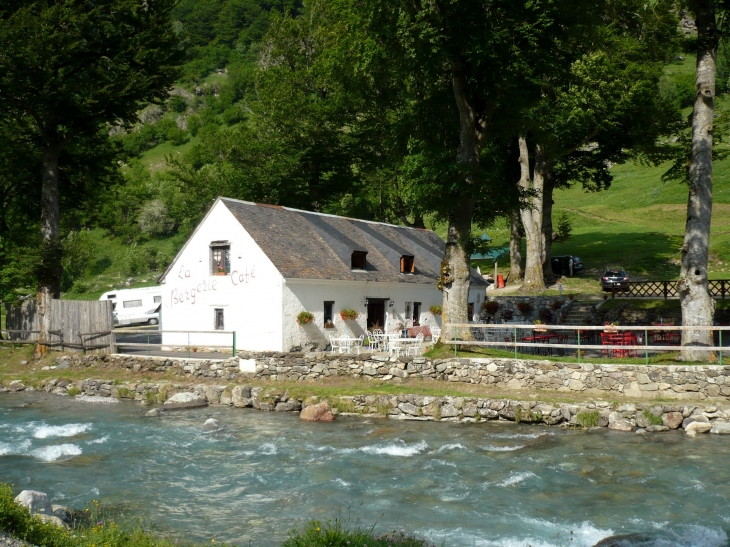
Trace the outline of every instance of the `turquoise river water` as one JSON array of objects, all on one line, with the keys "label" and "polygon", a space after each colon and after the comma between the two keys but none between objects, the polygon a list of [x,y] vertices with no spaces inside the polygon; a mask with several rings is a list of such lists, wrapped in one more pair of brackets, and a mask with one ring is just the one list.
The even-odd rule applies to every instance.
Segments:
[{"label": "turquoise river water", "polygon": [[[55,503],[84,508],[93,498],[109,504],[124,502],[129,512],[171,537],[259,546],[279,545],[291,528],[303,526],[308,519],[345,518],[351,525],[374,526],[377,532],[403,528],[447,547],[476,546],[591,546],[611,535],[641,533],[649,537],[629,543],[642,546],[723,547],[730,545],[730,438],[705,435],[690,440],[678,432],[642,436],[605,430],[587,432],[501,423],[457,424],[392,421],[344,417],[331,424],[302,424],[297,415],[222,408],[164,413],[160,418],[144,418],[146,408],[128,402],[114,405],[91,404],[55,396],[29,393],[0,395],[0,481],[47,492]],[[209,416],[220,420],[223,430],[204,434],[202,424]]]}]

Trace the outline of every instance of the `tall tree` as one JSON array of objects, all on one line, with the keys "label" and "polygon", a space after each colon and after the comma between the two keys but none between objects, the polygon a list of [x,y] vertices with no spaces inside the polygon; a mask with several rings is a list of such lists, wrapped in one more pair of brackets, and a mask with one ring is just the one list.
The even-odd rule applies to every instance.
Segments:
[{"label": "tall tree", "polygon": [[60,233],[60,193],[63,188],[59,168],[63,152],[78,138],[97,136],[106,124],[132,122],[139,108],[147,102],[164,99],[178,72],[177,66],[181,57],[178,38],[173,30],[170,17],[175,0],[102,0],[93,4],[76,0],[6,0],[0,13],[0,98],[9,108],[5,113],[30,120],[38,137],[41,156],[41,198],[40,209],[42,244],[38,269],[38,300],[41,332],[39,349],[44,351],[49,323],[47,312],[51,299],[59,297],[62,272]]},{"label": "tall tree", "polygon": [[451,164],[439,163],[443,167],[435,213],[447,222],[446,248],[441,270],[440,286],[444,296],[443,312],[444,322],[466,323],[470,272],[471,225],[480,199],[486,201],[484,193],[495,196],[489,187],[486,157],[495,139],[494,123],[500,108],[514,108],[538,99],[541,79],[563,61],[556,45],[563,39],[567,29],[588,18],[587,2],[504,1],[500,0],[445,2],[367,0],[354,4],[354,22],[364,29],[366,38],[361,46],[364,68],[376,74],[386,69],[397,73],[402,81],[424,83],[404,90],[420,97],[422,103],[443,116],[443,146],[428,148],[440,161],[449,154]]},{"label": "tall tree", "polygon": [[[691,153],[688,169],[689,181],[689,193],[684,241],[681,249],[682,263],[680,272],[679,289],[682,312],[682,323],[684,327],[702,326],[707,328],[713,324],[715,304],[708,291],[708,268],[710,229],[712,210],[712,171],[714,107],[717,50],[719,34],[716,21],[717,9],[715,0],[690,0],[689,5],[694,14],[698,32],[696,60],[696,95],[692,116],[692,130]],[[707,359],[708,353],[694,346],[712,346],[712,331],[689,328],[682,331],[682,346],[692,346],[692,349],[683,347],[681,358],[690,361]]]},{"label": "tall tree", "polygon": [[[609,165],[625,161],[643,150],[652,148],[658,137],[667,133],[679,113],[658,91],[663,65],[672,57],[678,38],[676,18],[668,2],[658,3],[650,8],[644,0],[606,1],[597,8],[602,12],[601,23],[568,44],[575,54],[574,60],[565,66],[561,76],[545,80],[540,101],[524,110],[525,129],[529,131],[530,149],[521,138],[520,162],[524,164],[519,184],[528,197],[521,212],[527,244],[524,286],[531,290],[544,290],[544,278],[551,278],[552,207],[553,189],[579,180],[590,189],[605,187],[610,183]],[[532,161],[527,162],[531,150]],[[566,174],[577,178],[566,179]]]}]

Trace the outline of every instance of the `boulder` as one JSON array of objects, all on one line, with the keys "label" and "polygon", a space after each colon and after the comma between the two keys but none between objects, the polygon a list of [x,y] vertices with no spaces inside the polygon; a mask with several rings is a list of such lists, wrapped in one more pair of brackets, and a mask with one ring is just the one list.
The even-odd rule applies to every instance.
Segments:
[{"label": "boulder", "polygon": [[685,426],[685,433],[691,436],[702,433],[708,433],[712,428],[712,424],[705,422],[695,421]]},{"label": "boulder", "polygon": [[154,408],[146,412],[145,416],[150,417],[156,417],[160,416],[161,412],[162,411],[158,408]]},{"label": "boulder", "polygon": [[723,422],[715,421],[712,426],[710,433],[714,434],[725,435],[730,435],[730,422]]},{"label": "boulder", "polygon": [[222,427],[219,421],[213,418],[209,418],[204,423],[202,428],[204,432],[212,432],[219,431]]},{"label": "boulder", "polygon": [[681,412],[668,412],[662,415],[662,421],[664,425],[671,429],[675,429],[679,428],[682,424],[683,420],[683,416]]},{"label": "boulder", "polygon": [[616,412],[609,413],[608,422],[609,420],[608,427],[609,429],[621,431],[632,431],[633,427],[631,423],[623,417],[620,413]]},{"label": "boulder", "polygon": [[696,422],[709,423],[709,419],[703,415],[691,415],[683,420],[682,426],[685,430],[691,423]]},{"label": "boulder", "polygon": [[208,406],[206,399],[197,394],[186,392],[181,392],[173,395],[164,402],[163,407],[165,410],[186,409]]},{"label": "boulder", "polygon": [[306,407],[301,411],[300,418],[302,421],[315,422],[319,421],[326,422],[331,422],[335,419],[328,402],[322,402],[316,404],[310,405]]},{"label": "boulder", "polygon": [[668,431],[669,427],[662,425],[649,425],[644,429],[648,432],[659,432]]},{"label": "boulder", "polygon": [[26,388],[22,381],[18,380],[14,380],[8,384],[8,390],[12,392],[17,392],[25,390]]},{"label": "boulder", "polygon": [[57,517],[66,523],[72,523],[72,510],[65,506],[57,505],[52,505],[53,512],[53,516]]},{"label": "boulder", "polygon": [[38,514],[53,515],[53,510],[49,499],[46,493],[32,490],[24,490],[15,498],[15,502],[25,507],[33,514]]},{"label": "boulder", "polygon": [[632,545],[644,545],[653,539],[649,536],[642,533],[632,533],[630,534],[611,536],[603,539],[594,545],[594,547],[626,547]]},{"label": "boulder", "polygon": [[64,528],[68,529],[69,527],[62,519],[56,516],[52,515],[42,514],[37,515],[44,523],[51,524]]}]

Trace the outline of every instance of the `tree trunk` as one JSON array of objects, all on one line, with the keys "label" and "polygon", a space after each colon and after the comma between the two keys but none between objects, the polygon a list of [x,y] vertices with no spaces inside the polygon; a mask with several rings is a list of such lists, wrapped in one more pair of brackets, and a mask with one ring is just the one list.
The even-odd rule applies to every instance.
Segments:
[{"label": "tree trunk", "polygon": [[546,172],[545,176],[543,194],[543,213],[542,232],[543,254],[543,275],[546,280],[551,282],[555,281],[555,277],[552,271],[551,259],[552,259],[553,224],[552,220],[554,183],[550,172]]},{"label": "tree trunk", "polygon": [[36,356],[41,356],[48,352],[48,347],[42,343],[51,341],[50,331],[50,312],[51,300],[60,298],[60,287],[62,271],[61,260],[61,246],[59,237],[60,227],[59,174],[59,145],[55,144],[45,145],[43,153],[42,181],[41,226],[42,241],[41,258],[38,275],[39,283],[37,297],[39,324],[39,342],[35,351]]},{"label": "tree trunk", "polygon": [[[696,70],[696,96],[692,119],[691,161],[689,167],[689,191],[686,226],[683,245],[681,249],[682,263],[680,274],[679,289],[682,313],[682,323],[684,327],[701,326],[712,326],[715,304],[708,291],[708,261],[712,203],[712,174],[713,118],[715,87],[717,39],[715,4],[714,0],[695,0],[690,4],[695,13],[698,32],[698,44]],[[712,345],[713,340],[711,331],[687,329],[682,331],[682,346],[705,346]],[[697,349],[682,349],[681,358],[687,361],[708,360],[710,352]]]},{"label": "tree trunk", "polygon": [[[444,327],[447,323],[467,323],[469,319],[468,314],[468,300],[470,284],[470,258],[467,248],[471,234],[471,224],[474,208],[474,198],[464,197],[457,201],[449,214],[449,224],[444,258],[442,262],[439,286],[443,293],[442,319]],[[477,185],[476,177],[480,167],[479,161],[481,148],[477,117],[469,101],[466,79],[463,74],[461,64],[453,59],[451,63],[452,75],[452,87],[455,101],[459,115],[459,133],[460,141],[456,153],[456,161],[466,176],[466,183],[472,187]],[[470,332],[467,328],[455,333],[453,329],[445,329],[443,335],[445,340],[456,338],[465,339],[470,338]]]},{"label": "tree trunk", "polygon": [[523,285],[523,289],[532,292],[546,291],[542,267],[543,259],[542,230],[542,201],[544,181],[544,173],[545,163],[540,145],[536,146],[536,156],[532,182],[530,178],[529,155],[526,138],[522,134],[519,138],[521,176],[519,185],[523,192],[532,191],[533,195],[528,198],[527,206],[520,211],[526,239],[526,261]]},{"label": "tree trunk", "polygon": [[[463,324],[469,322],[468,311],[468,301],[470,285],[470,257],[463,242],[469,237],[474,204],[472,200],[463,200],[450,214],[445,253],[441,269],[440,287],[443,293],[442,324],[453,323]],[[465,339],[469,338],[469,329],[460,329],[455,333],[453,329],[444,329],[443,336],[446,341],[454,338]]]},{"label": "tree trunk", "polygon": [[[510,216],[510,268],[509,279],[511,284],[521,284],[523,279],[522,260],[521,249],[522,251],[522,229],[519,210],[515,209]],[[496,286],[496,278],[494,281]]]}]

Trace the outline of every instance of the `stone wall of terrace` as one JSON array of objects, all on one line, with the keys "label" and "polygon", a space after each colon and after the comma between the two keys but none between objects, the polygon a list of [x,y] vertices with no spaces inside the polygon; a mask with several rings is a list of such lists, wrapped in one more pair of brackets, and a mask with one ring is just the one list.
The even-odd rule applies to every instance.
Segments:
[{"label": "stone wall of terrace", "polygon": [[220,360],[175,359],[125,355],[84,356],[65,356],[56,360],[62,366],[86,367],[93,364],[105,364],[129,369],[134,372],[157,372],[194,379],[241,381],[252,379],[276,381],[306,381],[319,380],[334,376],[346,376],[384,382],[401,382],[409,377],[438,382],[452,382],[473,384],[510,391],[534,392],[541,390],[563,393],[583,394],[603,398],[629,397],[634,399],[651,398],[683,400],[730,399],[730,366],[709,365],[687,366],[565,363],[542,360],[522,360],[495,358],[473,359],[431,359],[424,357],[390,357],[380,354],[345,355],[290,353],[258,353],[240,352],[239,357]]}]

